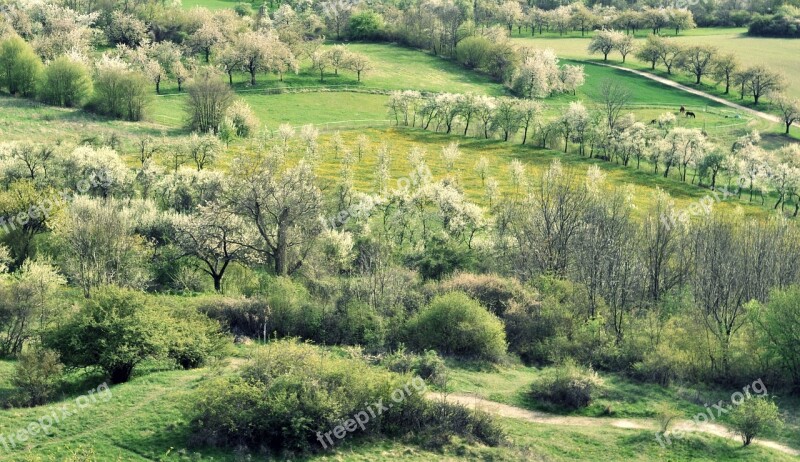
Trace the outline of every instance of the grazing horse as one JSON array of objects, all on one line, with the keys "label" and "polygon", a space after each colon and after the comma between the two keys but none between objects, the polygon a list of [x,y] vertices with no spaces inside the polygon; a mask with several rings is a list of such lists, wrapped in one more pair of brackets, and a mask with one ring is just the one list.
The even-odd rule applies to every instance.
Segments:
[{"label": "grazing horse", "polygon": [[650,121],[650,125],[654,125],[658,122],[656,121],[658,120],[654,119]]},{"label": "grazing horse", "polygon": [[695,113],[690,111],[686,111],[685,116],[686,114],[686,117],[696,118],[696,117]]},{"label": "grazing horse", "polygon": [[686,111],[685,106],[682,105],[680,108],[680,114],[683,115]]}]

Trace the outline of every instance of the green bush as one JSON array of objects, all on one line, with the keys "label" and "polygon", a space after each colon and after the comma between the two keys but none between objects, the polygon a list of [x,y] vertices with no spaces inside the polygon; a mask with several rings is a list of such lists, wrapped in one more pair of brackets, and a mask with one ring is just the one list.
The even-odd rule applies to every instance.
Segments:
[{"label": "green bush", "polygon": [[485,62],[492,47],[492,42],[485,37],[477,36],[473,36],[464,39],[459,42],[456,47],[456,58],[459,63],[469,69],[478,69],[484,67]]},{"label": "green bush", "polygon": [[65,365],[72,367],[86,367],[97,366],[109,375],[112,383],[122,383],[129,379],[135,366],[148,358],[165,352],[166,342],[163,335],[165,324],[161,315],[153,309],[149,308],[142,295],[132,291],[107,288],[97,293],[94,299],[88,300],[72,318],[64,324],[45,334],[44,341],[46,346],[59,352]]},{"label": "green bush", "polygon": [[269,336],[272,331],[267,331],[265,323],[269,315],[269,306],[265,300],[256,298],[243,298],[239,299],[227,298],[215,298],[210,301],[201,303],[198,307],[198,311],[221,323],[224,330],[238,336],[244,336],[256,338],[262,337],[266,331]]},{"label": "green bush", "polygon": [[460,291],[434,297],[430,304],[410,319],[406,326],[406,332],[410,345],[419,350],[432,349],[443,354],[484,359],[492,361],[498,361],[506,352],[506,341],[503,323],[497,317],[490,313],[475,300]]},{"label": "green bush", "polygon": [[446,367],[445,363],[442,359],[435,351],[427,350],[421,355],[406,351],[402,345],[399,349],[385,356],[381,360],[381,364],[388,369],[393,372],[418,376],[430,383],[437,385],[444,385],[444,381],[446,372]]},{"label": "green bush", "polygon": [[21,402],[27,406],[36,406],[45,404],[58,388],[63,374],[63,365],[59,360],[58,352],[47,349],[36,348],[24,350],[18,357],[11,382],[18,390]]},{"label": "green bush", "polygon": [[372,40],[379,39],[383,35],[384,21],[381,15],[369,10],[365,10],[351,14],[349,21],[349,34],[351,39],[358,40]]},{"label": "green bush", "polygon": [[210,359],[219,357],[226,351],[230,341],[228,337],[222,333],[219,323],[192,308],[177,308],[170,312],[170,317],[176,322],[170,322],[165,333],[167,346],[166,356],[175,361],[177,365],[185,369],[190,369],[202,366]]},{"label": "green bush", "polygon": [[[368,407],[379,401],[392,405],[371,417],[361,430],[356,430],[353,435],[373,435],[402,436],[423,428],[434,434],[445,433],[467,437],[485,444],[498,444],[503,434],[492,421],[458,406],[446,405],[444,409],[424,398],[424,382],[373,368],[362,361],[337,357],[311,345],[286,340],[271,343],[259,350],[250,363],[242,367],[240,376],[220,378],[203,386],[192,409],[191,424],[194,443],[228,447],[247,447],[253,450],[268,448],[274,451],[313,452],[321,450],[323,435],[359,413],[367,413]],[[403,399],[398,401],[391,396],[403,389]]]},{"label": "green bush", "polygon": [[88,107],[96,112],[110,117],[132,121],[138,121],[143,119],[152,100],[148,82],[143,75],[135,71],[110,67],[99,69],[94,81],[94,95]]},{"label": "green bush", "polygon": [[61,56],[47,65],[40,79],[37,94],[42,101],[48,104],[66,107],[80,107],[92,92],[92,81],[86,68],[82,63],[74,61],[65,56]]},{"label": "green bush", "polygon": [[516,279],[502,277],[497,275],[487,274],[458,273],[440,284],[440,292],[445,293],[455,291],[460,291],[479,301],[482,305],[495,315],[502,317],[505,312],[514,302],[526,304],[533,303],[532,297]]},{"label": "green bush", "polygon": [[592,369],[587,370],[578,366],[574,362],[568,361],[563,364],[543,372],[530,386],[529,396],[546,407],[572,410],[587,407],[592,401],[594,392],[601,383],[599,376]]},{"label": "green bush", "polygon": [[768,429],[777,427],[782,423],[777,405],[772,401],[765,397],[753,397],[746,400],[732,411],[730,415],[732,425],[734,430],[742,439],[744,446],[748,446],[754,438],[762,434]]},{"label": "green bush", "polygon": [[14,35],[0,41],[0,87],[5,87],[11,95],[19,94],[27,97],[35,94],[36,84],[42,69],[42,62],[28,43],[18,36]]},{"label": "green bush", "polygon": [[89,300],[65,323],[45,333],[43,337],[45,346],[57,351],[65,365],[72,367],[97,367],[108,374],[112,383],[122,383],[129,379],[135,367],[147,358],[171,358],[183,367],[192,367],[202,364],[204,360],[218,351],[224,344],[217,327],[204,317],[185,310],[170,312],[152,303],[143,295],[133,291],[108,287],[98,292],[93,299]]},{"label": "green bush", "polygon": [[335,309],[325,315],[325,341],[330,344],[351,345],[361,345],[372,351],[382,348],[385,339],[383,321],[379,314],[366,303],[355,300],[351,300],[338,303]]}]

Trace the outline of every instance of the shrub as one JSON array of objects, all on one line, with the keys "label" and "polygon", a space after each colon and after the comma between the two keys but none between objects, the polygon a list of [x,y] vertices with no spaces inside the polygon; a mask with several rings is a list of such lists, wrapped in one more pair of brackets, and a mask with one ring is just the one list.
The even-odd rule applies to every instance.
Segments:
[{"label": "shrub", "polygon": [[532,303],[521,284],[516,279],[506,278],[496,275],[491,275],[464,273],[459,273],[440,284],[440,292],[460,291],[479,301],[482,305],[495,315],[502,317],[505,312],[514,300],[520,303]]},{"label": "shrub", "polygon": [[132,291],[108,287],[96,294],[94,299],[88,300],[72,318],[44,335],[44,345],[58,351],[65,365],[72,367],[98,367],[108,374],[112,383],[122,383],[129,379],[135,367],[147,358],[171,358],[184,367],[192,367],[202,364],[204,360],[218,352],[224,343],[216,326],[205,319],[184,309],[171,313],[151,303],[141,294]]},{"label": "shrub", "polygon": [[19,355],[11,381],[14,386],[18,388],[21,402],[27,406],[36,406],[45,404],[59,386],[63,372],[63,365],[59,360],[58,353],[52,350],[36,348],[38,349],[26,349]]},{"label": "shrub", "polygon": [[238,336],[244,336],[257,338],[262,336],[266,330],[265,323],[269,315],[269,306],[264,300],[255,298],[232,299],[228,298],[216,298],[209,302],[203,303],[198,307],[198,311],[221,323],[224,330]]},{"label": "shrub", "polygon": [[354,300],[337,303],[336,308],[325,317],[325,342],[334,344],[362,345],[373,351],[382,347],[384,342],[384,333],[383,320],[377,312],[366,303]]},{"label": "shrub", "polygon": [[269,295],[265,297],[253,297],[237,299],[227,298],[215,298],[208,302],[204,302],[198,307],[199,311],[220,322],[225,330],[235,335],[257,338],[263,338],[272,336],[283,337],[298,337],[322,342],[325,338],[323,330],[323,312],[312,299],[304,286],[285,277],[270,278],[267,291]]},{"label": "shrub", "polygon": [[477,301],[459,291],[435,297],[429,305],[410,319],[406,327],[407,336],[412,346],[419,350],[433,349],[443,354],[479,358],[494,361],[498,360],[506,353],[505,333],[502,321],[482,307]]},{"label": "shrub", "polygon": [[443,277],[451,274],[458,270],[467,270],[473,266],[475,262],[472,250],[455,242],[438,238],[433,238],[426,246],[423,252],[409,256],[406,261],[410,266],[418,270],[421,276],[425,279],[439,280]]},{"label": "shrub", "polygon": [[669,430],[671,423],[682,416],[682,413],[669,404],[667,403],[659,403],[654,407],[655,418],[658,423],[660,432],[663,433]]},{"label": "shrub", "polygon": [[684,357],[685,353],[671,348],[664,344],[660,344],[657,348],[648,350],[644,352],[642,360],[633,364],[633,376],[641,380],[659,384],[663,386],[667,386],[675,380],[681,377],[681,372],[686,369]]},{"label": "shrub", "polygon": [[0,41],[0,87],[5,87],[11,95],[19,94],[23,96],[30,96],[34,94],[37,80],[42,68],[41,61],[32,48],[27,42],[18,36],[14,35]]},{"label": "shrub", "polygon": [[469,69],[476,69],[484,67],[484,64],[492,47],[492,43],[487,38],[478,36],[472,36],[459,41],[456,47],[456,58],[460,64]]},{"label": "shrub", "polygon": [[744,446],[748,446],[754,438],[762,434],[765,430],[779,426],[781,421],[777,405],[772,401],[764,397],[753,397],[748,399],[734,409],[731,413],[731,422],[734,430],[742,439]]},{"label": "shrub", "polygon": [[251,108],[247,103],[239,99],[233,102],[227,110],[227,117],[230,121],[234,129],[236,136],[243,138],[251,137],[255,132],[258,126],[258,120]]},{"label": "shrub", "polygon": [[167,357],[173,360],[182,368],[189,369],[202,366],[210,359],[221,356],[230,343],[228,337],[222,334],[219,323],[211,319],[194,309],[183,307],[171,312],[170,316],[178,322],[169,322],[168,329],[165,333],[167,346]]},{"label": "shrub", "polygon": [[574,362],[568,361],[563,364],[552,368],[546,371],[531,384],[529,394],[532,398],[548,407],[573,410],[589,406],[593,398],[593,394],[601,383],[600,377],[593,371],[576,366]]},{"label": "shrub", "polygon": [[[242,367],[240,376],[221,378],[205,385],[198,394],[198,400],[192,411],[191,426],[196,443],[233,447],[243,446],[252,449],[268,448],[275,451],[312,452],[321,449],[319,438],[358,413],[367,411],[367,406],[380,401],[393,404],[372,417],[358,435],[372,435],[401,436],[425,427],[432,434],[453,434],[465,436],[486,444],[498,444],[503,432],[490,420],[458,406],[448,404],[443,408],[424,398],[424,383],[395,374],[371,368],[363,361],[337,357],[313,346],[292,341],[279,341],[270,344],[258,351],[251,362]],[[403,400],[392,399],[393,393],[405,389]]]},{"label": "shrub", "polygon": [[69,321],[46,334],[44,338],[45,345],[59,352],[64,363],[71,367],[84,367],[97,366],[107,373],[113,383],[122,383],[129,379],[135,366],[147,358],[163,352],[165,343],[162,334],[164,325],[146,304],[142,296],[132,291],[108,288],[97,293],[95,298],[86,302]]},{"label": "shrub", "polygon": [[190,130],[205,133],[210,132],[217,133],[223,121],[227,110],[232,103],[234,96],[230,86],[221,80],[217,72],[207,69],[198,74],[187,86],[188,97],[186,103],[187,126]]},{"label": "shrub", "polygon": [[98,69],[94,82],[94,95],[88,107],[100,114],[131,121],[138,121],[143,119],[152,98],[147,80],[140,72],[115,67],[106,67]]},{"label": "shrub", "polygon": [[435,351],[427,350],[421,355],[407,352],[402,345],[399,349],[387,355],[381,360],[381,364],[393,372],[418,376],[427,381],[436,385],[444,385],[444,380],[446,372],[446,367],[444,361]]},{"label": "shrub", "polygon": [[349,21],[349,34],[352,40],[374,40],[382,37],[384,26],[384,21],[381,15],[369,10],[365,10],[351,14]]},{"label": "shrub", "polygon": [[66,107],[80,107],[90,95],[92,90],[92,82],[87,69],[82,63],[74,61],[65,56],[61,56],[49,64],[45,69],[40,80],[37,94],[42,101],[48,104]]}]

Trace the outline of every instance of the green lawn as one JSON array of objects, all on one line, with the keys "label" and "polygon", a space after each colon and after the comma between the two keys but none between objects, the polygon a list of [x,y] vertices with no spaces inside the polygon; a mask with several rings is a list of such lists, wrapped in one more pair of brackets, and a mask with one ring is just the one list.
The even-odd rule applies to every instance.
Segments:
[{"label": "green lawn", "polygon": [[[261,122],[272,130],[282,123],[289,123],[293,125],[318,124],[332,128],[337,127],[346,128],[356,126],[386,125],[388,117],[386,106],[387,96],[378,94],[343,92],[322,92],[292,93],[265,95],[255,92],[242,92],[238,95],[249,104]],[[152,113],[153,120],[164,125],[177,128],[181,127],[185,118],[184,106],[185,96],[172,94],[157,97]]]}]

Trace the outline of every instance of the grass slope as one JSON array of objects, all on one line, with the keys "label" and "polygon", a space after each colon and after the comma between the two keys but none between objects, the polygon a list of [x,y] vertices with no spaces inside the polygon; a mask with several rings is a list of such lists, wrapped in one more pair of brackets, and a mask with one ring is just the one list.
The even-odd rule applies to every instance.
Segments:
[{"label": "grass slope", "polygon": [[[110,399],[87,407],[54,426],[50,436],[38,435],[21,446],[8,450],[0,447],[0,461],[170,461],[193,460],[237,461],[242,457],[234,452],[202,447],[188,447],[189,433],[186,412],[191,409],[192,397],[199,384],[217,375],[231,373],[228,367],[183,371],[158,371],[139,375],[130,382],[112,388]],[[500,460],[506,461],[525,460],[567,461],[571,460],[698,461],[789,461],[793,458],[761,447],[740,448],[736,442],[703,436],[691,436],[666,448],[660,447],[650,432],[601,427],[576,427],[535,424],[501,417],[500,422],[509,434],[509,445],[497,448],[478,447],[455,441],[445,452],[435,452],[393,440],[345,440],[336,451],[298,459],[312,461],[384,461],[401,459],[413,461]],[[0,434],[10,434],[54,409],[74,403],[72,398],[40,408],[0,410]],[[532,372],[521,370],[510,373],[494,373],[490,381],[482,383],[481,387],[494,386],[502,393],[526,382]],[[479,380],[475,372],[455,364],[453,384]],[[11,367],[9,362],[1,362],[0,370]]]}]

